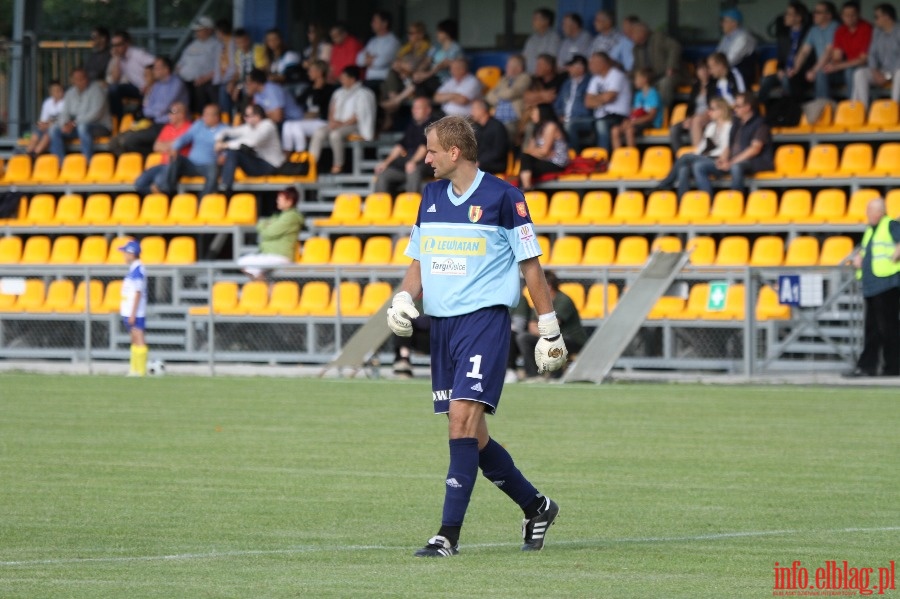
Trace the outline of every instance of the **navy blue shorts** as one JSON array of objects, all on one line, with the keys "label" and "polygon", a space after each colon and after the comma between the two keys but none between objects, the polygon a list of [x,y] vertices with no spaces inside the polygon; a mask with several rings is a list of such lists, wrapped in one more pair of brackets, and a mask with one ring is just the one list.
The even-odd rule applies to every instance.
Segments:
[{"label": "navy blue shorts", "polygon": [[[135,320],[134,328],[138,330],[145,331],[145,317],[136,317]],[[122,316],[122,322],[126,331],[130,332],[132,328],[129,324],[129,318]]]},{"label": "navy blue shorts", "polygon": [[503,305],[482,309],[470,314],[451,317],[433,317],[431,327],[431,365],[434,413],[439,414],[448,413],[450,400],[470,400],[485,404],[487,413],[494,414],[497,408],[502,390],[509,352],[510,334],[510,318],[508,308]]}]

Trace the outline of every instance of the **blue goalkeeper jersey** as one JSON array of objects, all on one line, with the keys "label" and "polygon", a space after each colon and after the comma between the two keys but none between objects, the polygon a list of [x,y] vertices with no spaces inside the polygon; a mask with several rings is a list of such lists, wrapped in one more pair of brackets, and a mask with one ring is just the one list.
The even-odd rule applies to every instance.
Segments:
[{"label": "blue goalkeeper jersey", "polygon": [[461,196],[456,196],[449,180],[443,180],[428,184],[424,189],[416,223],[412,230],[406,255],[420,262],[424,312],[430,316],[445,317],[471,313],[485,307],[501,305],[517,306],[521,295],[519,262],[542,254],[522,191],[492,175],[479,170],[471,187]]}]

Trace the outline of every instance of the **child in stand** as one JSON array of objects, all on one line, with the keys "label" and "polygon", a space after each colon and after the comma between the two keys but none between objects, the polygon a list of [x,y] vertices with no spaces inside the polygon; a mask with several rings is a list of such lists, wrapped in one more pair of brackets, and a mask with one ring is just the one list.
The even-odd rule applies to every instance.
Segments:
[{"label": "child in stand", "polygon": [[49,96],[43,101],[39,119],[26,147],[25,151],[33,158],[46,151],[49,146],[50,141],[48,133],[50,128],[57,119],[63,110],[65,90],[59,80],[54,80],[49,83],[48,90]]},{"label": "child in stand", "polygon": [[657,90],[651,85],[652,73],[648,68],[636,70],[634,77],[634,86],[636,91],[633,97],[632,114],[620,124],[613,127],[611,133],[611,141],[613,150],[623,146],[622,137],[624,136],[624,146],[629,147],[636,147],[635,138],[647,128],[660,128],[662,124],[662,109],[660,96]]},{"label": "child in stand", "polygon": [[121,296],[120,312],[123,324],[131,337],[129,377],[141,377],[146,375],[148,349],[145,342],[145,322],[147,301],[146,296],[147,287],[145,270],[140,260],[141,246],[136,240],[130,240],[123,246],[117,249],[123,253],[129,269],[123,281]]}]

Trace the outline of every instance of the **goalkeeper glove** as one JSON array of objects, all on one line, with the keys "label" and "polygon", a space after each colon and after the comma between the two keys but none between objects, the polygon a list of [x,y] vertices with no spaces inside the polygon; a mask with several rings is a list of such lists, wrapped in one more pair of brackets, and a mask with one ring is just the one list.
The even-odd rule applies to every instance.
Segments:
[{"label": "goalkeeper glove", "polygon": [[538,329],[540,338],[535,348],[535,360],[539,374],[560,369],[566,362],[568,353],[561,335],[558,321],[554,313],[539,316]]},{"label": "goalkeeper glove", "polygon": [[394,296],[391,307],[387,311],[387,319],[388,325],[394,334],[404,337],[408,337],[412,336],[413,330],[411,319],[417,318],[419,314],[413,303],[411,295],[407,292],[403,291]]}]

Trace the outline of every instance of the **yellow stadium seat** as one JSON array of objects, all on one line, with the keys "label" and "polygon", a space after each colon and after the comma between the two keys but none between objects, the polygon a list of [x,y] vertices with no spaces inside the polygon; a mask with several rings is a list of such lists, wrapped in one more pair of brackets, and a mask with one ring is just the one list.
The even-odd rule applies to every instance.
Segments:
[{"label": "yellow stadium seat", "polygon": [[395,199],[392,213],[390,219],[390,223],[394,225],[411,226],[415,224],[418,214],[419,206],[421,202],[421,195],[417,192],[404,192],[397,195]]},{"label": "yellow stadium seat", "polygon": [[678,213],[674,222],[678,224],[701,224],[707,221],[709,217],[710,207],[710,198],[708,192],[697,190],[692,190],[684,194],[681,199]]},{"label": "yellow stadium seat", "polygon": [[169,241],[164,262],[169,265],[178,265],[193,264],[196,260],[196,242],[193,237],[185,236],[176,236]]},{"label": "yellow stadium seat", "polygon": [[364,245],[359,263],[365,265],[385,265],[390,264],[392,256],[392,242],[389,236],[374,236],[367,239]]},{"label": "yellow stadium seat", "polygon": [[108,254],[105,263],[108,265],[124,265],[125,261],[123,253],[118,249],[124,246],[127,242],[132,240],[133,238],[125,236],[117,237],[110,242]]},{"label": "yellow stadium seat", "polygon": [[227,201],[224,195],[219,193],[211,193],[202,197],[199,204],[195,221],[199,225],[204,225],[217,226],[225,224],[226,220]]},{"label": "yellow stadium seat", "polygon": [[550,199],[549,206],[545,222],[548,224],[560,224],[567,225],[577,222],[581,202],[578,193],[574,191],[559,191],[554,193]]},{"label": "yellow stadium seat", "polygon": [[647,199],[646,210],[643,216],[631,222],[634,224],[667,224],[673,222],[677,213],[677,209],[678,203],[677,196],[673,191],[652,191]]},{"label": "yellow stadium seat", "polygon": [[742,224],[755,224],[773,222],[777,214],[778,208],[778,197],[775,191],[771,190],[753,190],[747,197],[744,215],[736,222]]},{"label": "yellow stadium seat", "polygon": [[850,143],[842,151],[840,163],[836,173],[831,173],[832,176],[846,177],[857,176],[867,176],[872,169],[873,163],[873,153],[871,144],[867,143]]},{"label": "yellow stadium seat", "polygon": [[873,199],[880,197],[879,190],[866,188],[867,189],[859,189],[852,193],[850,197],[846,213],[841,222],[847,224],[862,224],[866,222],[866,211],[868,203]]},{"label": "yellow stadium seat", "polygon": [[79,253],[79,241],[77,237],[69,235],[65,235],[56,238],[53,243],[48,263],[56,265],[61,264],[76,264]]},{"label": "yellow stadium seat", "polygon": [[399,265],[408,266],[413,260],[404,254],[409,242],[409,237],[402,237],[395,243],[391,261],[391,265]]},{"label": "yellow stadium seat", "polygon": [[667,146],[651,146],[644,151],[639,172],[637,174],[637,178],[648,179],[662,179],[668,174],[671,169],[673,159],[671,149]]},{"label": "yellow stadium seat", "polygon": [[674,253],[681,252],[683,245],[681,239],[675,236],[659,236],[652,241],[650,249],[651,253],[657,251],[669,253]]},{"label": "yellow stadium seat", "polygon": [[[88,309],[88,299],[86,291],[88,287],[82,279],[75,288],[73,301],[69,306],[62,308],[58,308],[56,312],[75,313],[85,313]],[[89,287],[90,291],[90,313],[95,314],[102,313],[103,293],[103,282],[91,278]]]},{"label": "yellow stadium seat", "polygon": [[362,244],[360,238],[355,236],[344,236],[336,239],[333,245],[330,264],[337,265],[354,265],[359,264],[362,252]]},{"label": "yellow stadium seat", "polygon": [[812,205],[812,200],[810,191],[806,189],[789,189],[782,195],[778,212],[772,222],[783,223],[798,223],[805,222],[809,217]]},{"label": "yellow stadium seat", "polygon": [[897,172],[897,165],[900,164],[900,142],[889,142],[881,145],[876,152],[875,163],[869,173],[870,176],[877,176],[881,177],[888,176],[896,176]]},{"label": "yellow stadium seat", "polygon": [[44,226],[52,224],[55,213],[56,205],[56,200],[51,194],[37,194],[32,196],[28,203],[28,211],[22,224]]},{"label": "yellow stadium seat", "polygon": [[582,259],[583,245],[581,238],[574,236],[566,236],[564,237],[558,237],[553,244],[547,265],[550,267],[561,267],[579,265]]},{"label": "yellow stadium seat", "polygon": [[74,284],[71,280],[65,279],[58,279],[52,281],[48,287],[46,298],[42,304],[33,306],[25,311],[36,313],[64,312],[72,306],[74,299]]},{"label": "yellow stadium seat", "polygon": [[839,222],[844,219],[847,207],[846,202],[846,194],[843,189],[822,189],[817,192],[811,213],[805,220],[805,222],[814,223],[826,223]]},{"label": "yellow stadium seat", "polygon": [[168,215],[166,220],[166,224],[173,225],[192,225],[197,224],[197,214],[198,204],[196,195],[193,193],[180,193],[172,197]]},{"label": "yellow stadium seat", "polygon": [[147,236],[140,240],[141,252],[141,260],[144,265],[159,265],[165,263],[166,251],[166,243],[164,238],[160,236]]},{"label": "yellow stadium seat", "polygon": [[5,185],[14,185],[27,182],[31,180],[32,162],[30,156],[25,154],[11,156],[8,161],[0,184]]},{"label": "yellow stadium seat", "polygon": [[789,242],[784,260],[784,267],[813,266],[817,264],[819,257],[820,250],[818,241],[815,237],[809,236],[797,236]]},{"label": "yellow stadium seat", "polygon": [[23,224],[28,211],[28,201],[27,196],[23,194],[19,198],[18,209],[15,214],[8,218],[0,218],[0,226],[19,226]]},{"label": "yellow stadium seat", "polygon": [[162,163],[162,154],[158,152],[150,152],[144,161],[144,170],[148,170]]},{"label": "yellow stadium seat", "polygon": [[360,283],[355,281],[342,281],[340,285],[332,290],[331,297],[328,305],[323,314],[311,313],[314,315],[333,316],[339,313],[343,316],[349,316],[359,309],[362,293]]},{"label": "yellow stadium seat", "polygon": [[51,251],[51,243],[49,238],[45,236],[31,236],[25,242],[20,261],[21,264],[31,264],[35,265],[46,264],[49,259]]},{"label": "yellow stadium seat", "polygon": [[122,153],[117,160],[111,182],[121,184],[134,182],[143,170],[143,164],[144,160],[142,155],[136,152]]},{"label": "yellow stadium seat", "polygon": [[573,224],[600,224],[608,222],[612,212],[612,197],[609,191],[603,191],[593,190],[586,193],[582,199],[581,209],[577,218]]},{"label": "yellow stadium seat", "polygon": [[590,180],[605,180],[628,179],[633,178],[638,174],[640,167],[640,155],[637,148],[627,147],[624,147],[614,150],[609,161],[607,173],[595,173],[590,175]]},{"label": "yellow stadium seat", "polygon": [[120,313],[122,280],[118,279],[109,282],[106,287],[103,295],[103,299],[99,309],[100,313]]},{"label": "yellow stadium seat", "polygon": [[484,88],[484,91],[489,91],[499,82],[502,77],[502,71],[500,67],[493,65],[487,65],[477,68],[475,73],[476,77],[482,84]]},{"label": "yellow stadium seat", "polygon": [[65,226],[78,224],[82,219],[84,207],[84,202],[81,194],[64,194],[57,200],[55,213],[52,224]]},{"label": "yellow stadium seat", "polygon": [[532,220],[536,224],[545,224],[545,221],[548,209],[548,198],[546,192],[535,190],[524,192],[524,195],[528,212]]},{"label": "yellow stadium seat", "polygon": [[329,218],[314,219],[313,224],[318,227],[331,226],[350,225],[358,223],[361,218],[361,214],[362,200],[360,195],[355,193],[341,193],[335,199],[331,214]]},{"label": "yellow stadium seat", "polygon": [[645,209],[644,195],[639,191],[623,191],[616,196],[615,203],[612,214],[608,220],[609,223],[622,224],[629,224],[633,222],[638,222],[642,219]]},{"label": "yellow stadium seat", "polygon": [[595,236],[589,238],[585,244],[582,261],[582,265],[591,266],[609,266],[613,264],[615,259],[615,243],[612,237],[606,236]]},{"label": "yellow stadium seat", "polygon": [[748,239],[743,236],[726,236],[720,241],[714,264],[716,266],[742,266],[748,264],[750,247]]},{"label": "yellow stadium seat", "polygon": [[289,313],[291,315],[304,316],[316,314],[317,315],[324,315],[328,307],[331,293],[328,284],[322,281],[309,281],[303,285],[297,307]]},{"label": "yellow stadium seat", "polygon": [[802,145],[796,144],[787,144],[776,147],[774,157],[774,163],[775,167],[774,171],[759,172],[754,175],[754,179],[774,179],[789,178],[798,176],[803,172],[805,163],[805,151]]},{"label": "yellow stadium seat", "polygon": [[674,105],[669,119],[669,125],[670,127],[681,122],[685,120],[687,116],[687,103],[682,102]]},{"label": "yellow stadium seat", "polygon": [[59,160],[57,156],[52,154],[44,154],[38,156],[34,163],[30,179],[30,182],[34,184],[50,184],[58,182],[59,173]]},{"label": "yellow stadium seat", "polygon": [[113,154],[109,153],[97,153],[92,156],[83,179],[84,183],[99,183],[108,184],[114,182],[115,166],[115,158]]},{"label": "yellow stadium seat", "polygon": [[757,267],[770,267],[781,266],[784,261],[784,241],[780,236],[770,235],[764,235],[757,238],[753,244],[749,260],[750,266]]},{"label": "yellow stadium seat", "polygon": [[651,127],[645,128],[641,134],[643,137],[660,136],[664,136],[668,135],[670,126],[670,110],[666,107],[662,107],[662,119],[660,128]]},{"label": "yellow stadium seat", "polygon": [[839,133],[859,131],[866,121],[866,107],[863,103],[852,100],[841,100],[837,105],[835,110],[833,122],[830,124],[817,124],[813,126],[813,133]]},{"label": "yellow stadium seat", "polygon": [[288,175],[280,174],[270,175],[265,178],[266,183],[274,183],[288,185],[296,185],[306,182],[315,182],[317,179],[316,161],[312,160],[309,152],[292,152],[286,162],[295,163],[306,163],[308,167],[307,173],[303,175]]},{"label": "yellow stadium seat", "polygon": [[131,130],[134,124],[134,114],[129,112],[125,112],[121,118],[118,123],[114,123],[114,128],[118,133],[122,133]]},{"label": "yellow stadium seat", "polygon": [[559,291],[561,292],[570,298],[575,306],[579,314],[583,311],[585,303],[585,290],[583,284],[576,282],[566,282],[559,285]]},{"label": "yellow stadium seat", "polygon": [[133,193],[124,193],[116,196],[110,217],[110,224],[127,225],[137,224],[139,218],[141,206],[141,201],[137,194]]},{"label": "yellow stadium seat", "polygon": [[893,132],[897,131],[900,126],[897,121],[900,120],[900,110],[896,101],[889,99],[879,99],[873,101],[870,106],[866,124],[859,129],[863,131],[878,131]]},{"label": "yellow stadium seat", "polygon": [[778,58],[770,58],[765,61],[762,68],[761,77],[764,77],[777,74],[778,68]]},{"label": "yellow stadium seat", "polygon": [[362,292],[362,296],[356,308],[346,309],[343,314],[346,316],[361,317],[367,317],[381,311],[383,307],[392,295],[393,291],[391,287],[388,283],[381,281],[367,283]]},{"label": "yellow stadium seat", "polygon": [[60,168],[57,181],[61,183],[81,183],[85,182],[85,177],[87,169],[87,162],[85,156],[80,153],[74,153],[66,155]]},{"label": "yellow stadium seat", "polygon": [[712,237],[706,236],[697,236],[689,239],[685,246],[685,251],[690,252],[690,264],[694,266],[708,266],[714,263],[716,255],[716,247],[715,242]]},{"label": "yellow stadium seat", "polygon": [[359,224],[370,225],[389,225],[392,207],[392,200],[390,194],[381,192],[369,193],[365,200]]},{"label": "yellow stadium seat", "polygon": [[649,252],[649,245],[645,236],[625,236],[619,241],[614,264],[617,266],[631,267],[636,266],[641,266],[646,262]]},{"label": "yellow stadium seat", "polygon": [[0,291],[0,313],[5,312],[11,312],[15,306],[18,296],[10,294],[6,294]]},{"label": "yellow stadium seat", "polygon": [[169,210],[169,199],[165,194],[159,193],[152,193],[145,196],[142,201],[139,215],[137,220],[137,224],[142,225],[162,225],[166,223],[167,217]]},{"label": "yellow stadium seat", "polygon": [[302,253],[299,263],[305,265],[323,265],[329,263],[331,256],[331,243],[330,239],[323,237],[311,237],[305,241],[302,247]]},{"label": "yellow stadium seat", "polygon": [[551,244],[548,236],[543,235],[539,235],[537,238],[538,243],[542,253],[539,257],[539,262],[542,266],[546,265],[549,259]]},{"label": "yellow stadium seat", "polygon": [[25,283],[25,289],[23,293],[17,297],[15,304],[11,307],[9,311],[14,312],[33,312],[45,303],[46,289],[44,282],[40,279],[27,279]]},{"label": "yellow stadium seat", "polygon": [[249,225],[255,225],[257,222],[257,201],[255,196],[250,193],[236,193],[230,198],[225,219],[228,224]]},{"label": "yellow stadium seat", "polygon": [[104,193],[96,193],[88,196],[85,202],[84,210],[81,217],[81,223],[87,225],[106,225],[111,224],[111,218],[112,202],[110,196]]},{"label": "yellow stadium seat", "polygon": [[105,237],[101,235],[93,235],[84,238],[82,242],[79,255],[77,261],[78,264],[88,264],[92,265],[105,264],[109,251],[109,245]]},{"label": "yellow stadium seat", "polygon": [[791,314],[790,306],[780,304],[778,294],[772,286],[765,285],[761,287],[755,308],[755,317],[757,321],[778,320],[782,320],[789,319]]},{"label": "yellow stadium seat", "polygon": [[264,281],[251,281],[244,284],[240,290],[237,304],[230,306],[214,307],[214,312],[224,315],[260,315],[264,313],[269,301],[269,292],[268,283]]},{"label": "yellow stadium seat", "polygon": [[[233,308],[237,305],[239,292],[237,283],[232,281],[218,281],[213,284],[211,292],[212,309],[213,313],[222,313]],[[189,308],[188,313],[191,315],[208,315],[210,312],[210,306],[196,306]]]},{"label": "yellow stadium seat", "polygon": [[613,284],[605,285],[602,283],[594,283],[588,290],[583,309],[580,315],[583,319],[591,319],[604,318],[615,309],[618,299],[618,287]]},{"label": "yellow stadium seat", "polygon": [[686,304],[685,298],[673,296],[661,296],[646,317],[650,320],[658,320],[674,318],[675,316],[680,314],[684,311]]},{"label": "yellow stadium seat", "polygon": [[299,299],[299,287],[296,281],[276,281],[272,286],[268,303],[262,311],[262,314],[271,315],[283,315],[288,314],[296,309]]},{"label": "yellow stadium seat", "polygon": [[742,191],[732,190],[721,190],[715,193],[709,215],[706,221],[709,224],[726,224],[728,225],[740,223],[743,216],[744,208],[744,199]]},{"label": "yellow stadium seat", "polygon": [[840,264],[850,256],[855,248],[853,241],[849,236],[828,236],[822,244],[821,254],[818,259],[818,264],[822,266],[835,266]]},{"label": "yellow stadium seat", "polygon": [[806,166],[802,172],[793,176],[806,178],[832,175],[837,172],[839,160],[837,146],[833,144],[818,144],[810,149],[808,156]]},{"label": "yellow stadium seat", "polygon": [[18,264],[22,256],[23,247],[22,238],[15,236],[7,236],[5,237],[0,237],[0,264]]},{"label": "yellow stadium seat", "polygon": [[889,191],[888,192],[885,197],[887,215],[896,220],[896,219],[900,218],[900,188],[896,188]]}]

